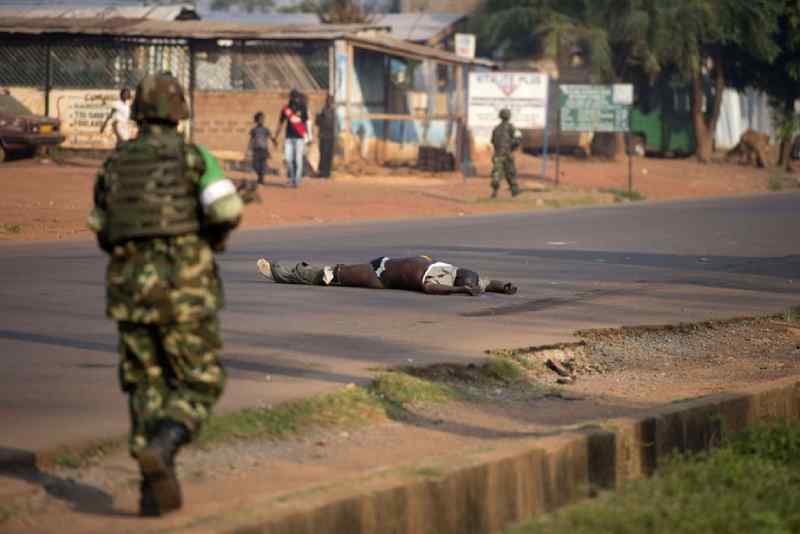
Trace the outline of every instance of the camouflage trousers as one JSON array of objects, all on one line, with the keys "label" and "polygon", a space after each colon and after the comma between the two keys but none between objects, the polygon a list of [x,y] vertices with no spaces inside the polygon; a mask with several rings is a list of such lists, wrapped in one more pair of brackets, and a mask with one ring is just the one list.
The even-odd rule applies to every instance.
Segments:
[{"label": "camouflage trousers", "polygon": [[491,176],[491,188],[496,191],[500,188],[502,178],[505,178],[512,192],[517,192],[519,188],[517,181],[517,175],[514,157],[510,154],[504,155],[495,155],[492,159],[493,166]]},{"label": "camouflage trousers", "polygon": [[225,374],[217,355],[221,347],[218,321],[215,316],[198,322],[159,325],[118,322],[120,356],[119,377],[121,389],[128,394],[131,425],[129,444],[131,455],[135,457],[157,430],[158,423],[166,419],[184,424],[193,439],[210,415],[211,409],[224,390]]}]

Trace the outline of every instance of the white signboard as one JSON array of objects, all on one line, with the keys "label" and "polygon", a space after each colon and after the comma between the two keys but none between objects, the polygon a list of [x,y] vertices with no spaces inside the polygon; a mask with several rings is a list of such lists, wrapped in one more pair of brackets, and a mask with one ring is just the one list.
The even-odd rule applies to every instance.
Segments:
[{"label": "white signboard", "polygon": [[[100,134],[100,129],[110,110],[111,104],[119,98],[119,90],[53,90],[50,94],[50,115],[61,119],[61,131],[65,136],[64,147],[75,148],[106,149],[115,148],[115,139],[111,125],[107,126],[104,134]],[[132,136],[136,131],[132,123],[130,128]]]},{"label": "white signboard", "polygon": [[499,122],[498,114],[501,109],[508,108],[512,113],[511,121],[518,129],[543,129],[546,123],[548,91],[548,76],[542,73],[490,71],[492,72],[474,72],[469,74],[468,123],[476,142],[483,144],[489,142],[492,130]]},{"label": "white signboard", "polygon": [[475,57],[476,42],[476,38],[474,34],[469,34],[455,33],[455,54],[459,56],[471,59]]}]

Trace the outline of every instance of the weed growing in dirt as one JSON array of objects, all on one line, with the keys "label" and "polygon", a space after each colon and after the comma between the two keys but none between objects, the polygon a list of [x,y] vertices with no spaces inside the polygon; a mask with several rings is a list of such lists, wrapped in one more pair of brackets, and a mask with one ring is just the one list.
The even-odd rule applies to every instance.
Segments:
[{"label": "weed growing in dirt", "polygon": [[9,505],[0,505],[0,524],[9,520],[13,518],[18,514],[18,510],[15,506]]},{"label": "weed growing in dirt", "polygon": [[671,534],[718,532],[743,534],[752,532],[787,533],[800,532],[800,495],[795,489],[800,481],[800,423],[773,422],[754,426],[738,436],[728,440],[718,450],[687,456],[675,456],[652,479],[632,482],[619,492],[581,503],[523,526],[508,530],[509,534],[585,534],[597,532]]},{"label": "weed growing in dirt", "polygon": [[364,388],[353,385],[336,392],[284,403],[278,405],[244,409],[212,418],[209,424],[200,435],[197,444],[206,445],[232,438],[244,439],[263,438],[278,439],[297,434],[311,428],[326,428],[335,426],[348,427],[357,426],[371,420],[382,419],[386,414],[379,399]]},{"label": "weed growing in dirt", "polygon": [[641,201],[645,200],[645,196],[639,192],[635,190],[628,191],[628,190],[613,188],[609,188],[605,189],[601,189],[600,191],[606,193],[612,194],[614,197],[614,201],[618,203],[621,202],[630,202]]},{"label": "weed growing in dirt", "polygon": [[380,399],[401,406],[418,404],[441,403],[453,398],[457,395],[450,387],[425,380],[400,372],[388,372],[378,376],[370,386],[370,391]]},{"label": "weed growing in dirt", "polygon": [[378,421],[393,417],[401,417],[407,406],[445,402],[455,396],[455,392],[449,387],[424,380],[399,372],[380,373],[368,387],[350,385],[339,391],[272,406],[245,409],[213,418],[198,440],[199,445],[206,445],[230,439],[249,439],[258,438],[279,439],[298,434],[311,429],[340,428],[356,428],[373,421]]},{"label": "weed growing in dirt", "polygon": [[784,320],[788,322],[800,322],[800,306],[796,306],[788,309],[784,314]]},{"label": "weed growing in dirt", "polygon": [[771,175],[768,180],[768,190],[774,192],[781,191],[784,187],[784,181],[782,176]]},{"label": "weed growing in dirt", "polygon": [[483,373],[490,378],[494,378],[503,382],[509,384],[521,381],[526,377],[525,369],[514,359],[510,357],[496,356],[492,356],[486,363],[483,368]]},{"label": "weed growing in dirt", "polygon": [[22,229],[23,228],[21,224],[15,224],[5,223],[0,225],[0,232],[3,233],[13,234],[17,234],[21,233]]},{"label": "weed growing in dirt", "polygon": [[55,458],[54,463],[59,466],[74,469],[80,467],[82,463],[82,459],[80,455],[73,451],[69,450],[61,453]]}]

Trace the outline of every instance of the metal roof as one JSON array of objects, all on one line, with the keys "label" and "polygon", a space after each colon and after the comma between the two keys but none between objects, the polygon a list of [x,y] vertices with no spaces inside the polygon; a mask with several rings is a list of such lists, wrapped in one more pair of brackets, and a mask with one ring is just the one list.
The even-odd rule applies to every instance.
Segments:
[{"label": "metal roof", "polygon": [[179,4],[164,6],[150,6],[146,7],[125,5],[89,6],[77,4],[61,4],[48,6],[39,4],[25,5],[9,5],[0,3],[0,19],[10,17],[35,19],[42,18],[94,18],[101,19],[124,18],[170,21],[181,20],[196,20],[200,18],[192,4]]},{"label": "metal roof", "polygon": [[[430,43],[437,40],[443,35],[449,35],[455,31],[454,26],[466,18],[465,14],[451,13],[402,13],[398,14],[377,14],[373,23],[389,27],[394,38],[404,40],[421,43]],[[311,13],[258,13],[246,14],[221,11],[200,12],[203,20],[229,22],[246,22],[255,24],[276,25],[311,25],[319,23],[318,17]]]},{"label": "metal roof", "polygon": [[0,17],[0,33],[11,34],[60,34],[187,39],[333,39],[365,32],[386,31],[385,27],[373,25],[323,25],[318,23],[310,26],[295,25],[275,26],[190,20],[177,22],[171,21],[122,18],[55,18],[51,17],[29,18],[13,17]]},{"label": "metal roof", "polygon": [[389,54],[412,58],[426,58],[451,63],[478,65],[491,68],[497,66],[494,61],[478,58],[471,59],[458,56],[451,52],[425,45],[417,44],[385,36],[376,37],[351,35],[346,37],[348,41],[352,42],[355,46],[375,50]]},{"label": "metal roof", "polygon": [[346,39],[358,47],[370,49],[393,55],[415,58],[426,58],[450,63],[471,64],[489,67],[496,65],[492,61],[481,59],[466,59],[447,51],[394,38],[388,36],[386,27],[373,25],[334,25],[328,24],[269,26],[264,25],[191,20],[178,22],[157,20],[114,18],[50,18],[0,17],[0,34],[46,35],[57,34],[207,40],[227,39],[246,40],[323,40]]}]

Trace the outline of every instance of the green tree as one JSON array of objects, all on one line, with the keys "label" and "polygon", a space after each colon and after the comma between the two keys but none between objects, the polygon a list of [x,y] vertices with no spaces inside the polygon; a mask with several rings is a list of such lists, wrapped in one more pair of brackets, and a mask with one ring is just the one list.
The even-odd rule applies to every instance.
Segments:
[{"label": "green tree", "polygon": [[753,60],[770,62],[777,56],[780,50],[775,38],[779,17],[783,9],[783,0],[673,0],[666,2],[653,1],[656,5],[654,50],[662,65],[671,64],[691,86],[691,111],[696,141],[696,156],[700,162],[710,162],[713,151],[713,137],[720,113],[723,91],[727,83],[726,77],[736,64],[737,56],[745,51]]},{"label": "green tree", "polygon": [[785,168],[789,167],[792,142],[800,131],[800,124],[795,108],[795,101],[800,99],[800,3],[796,0],[782,0],[783,10],[779,18],[774,40],[781,45],[779,53],[769,62],[751,54],[748,48],[728,50],[725,54],[730,58],[728,73],[731,85],[739,89],[751,87],[764,91],[770,98],[772,106],[776,113],[777,130],[780,143],[779,165]]},{"label": "green tree", "polygon": [[[636,78],[653,78],[659,71],[658,56],[653,50],[655,6],[653,1],[640,0],[488,0],[484,7],[486,17],[481,17],[477,30],[481,52],[486,53],[503,49],[506,59],[548,57],[557,59],[560,70],[566,67],[563,60],[563,50],[576,50],[584,57],[594,83],[612,83],[629,82]],[[614,135],[615,154],[620,156],[624,149],[623,135]]]}]

